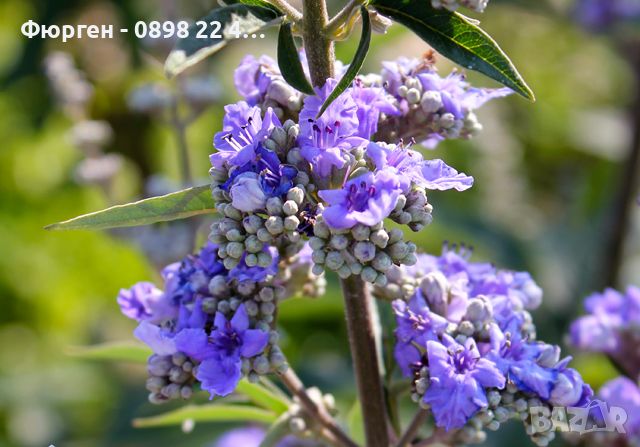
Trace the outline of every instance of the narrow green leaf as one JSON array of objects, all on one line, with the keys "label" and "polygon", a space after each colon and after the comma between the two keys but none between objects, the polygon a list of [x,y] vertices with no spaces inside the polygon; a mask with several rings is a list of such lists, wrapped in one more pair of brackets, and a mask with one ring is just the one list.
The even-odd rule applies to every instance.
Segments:
[{"label": "narrow green leaf", "polygon": [[67,353],[72,356],[90,360],[123,361],[139,363],[146,363],[152,352],[149,348],[143,345],[127,342],[114,342],[97,345],[72,347],[67,348]]},{"label": "narrow green leaf", "polygon": [[151,198],[123,205],[116,206],[100,211],[81,216],[62,222],[49,225],[44,229],[51,230],[70,230],[87,229],[94,230],[143,225],[186,218],[200,214],[213,213],[215,205],[211,193],[210,186],[206,185],[187,189],[166,195]]},{"label": "narrow green leaf", "polygon": [[270,26],[278,24],[282,19],[283,15],[275,8],[271,6],[264,6],[265,2],[255,0],[247,2],[252,4],[235,3],[212,10],[210,13],[188,28],[188,37],[180,38],[168,56],[165,62],[165,72],[168,77],[175,76],[187,68],[194,65],[223,48],[229,41],[239,39],[244,40],[246,36],[256,33]]},{"label": "narrow green leaf", "polygon": [[246,396],[255,404],[278,415],[285,413],[288,409],[289,405],[288,401],[277,395],[260,384],[254,384],[243,378],[239,383],[236,389],[237,392]]},{"label": "narrow green leaf", "polygon": [[271,424],[277,420],[277,416],[273,413],[265,410],[249,406],[236,405],[212,404],[200,405],[190,405],[155,416],[143,418],[138,418],[133,420],[133,426],[139,428],[155,427],[175,425],[180,425],[186,420],[192,420],[195,422],[216,422],[247,421]]},{"label": "narrow green leaf", "polygon": [[536,100],[533,93],[506,54],[490,36],[470,20],[460,14],[442,9],[433,8],[428,0],[372,0],[371,4],[379,13],[400,23],[410,29],[441,54],[466,68],[480,72],[510,88],[531,101]]},{"label": "narrow green leaf", "polygon": [[314,95],[314,91],[305,74],[303,68],[293,36],[291,23],[285,23],[281,25],[278,38],[278,64],[281,72],[285,80],[292,86],[301,92],[310,95]]},{"label": "narrow green leaf", "polygon": [[362,24],[362,33],[360,41],[353,60],[343,77],[340,80],[333,91],[325,101],[316,117],[316,119],[320,117],[335,99],[339,97],[344,90],[349,87],[361,69],[369,49],[371,38],[371,27],[369,15],[367,10],[365,7],[361,7]]},{"label": "narrow green leaf", "polygon": [[286,436],[291,432],[289,423],[291,418],[290,414],[282,414],[269,428],[264,438],[258,447],[274,447]]}]

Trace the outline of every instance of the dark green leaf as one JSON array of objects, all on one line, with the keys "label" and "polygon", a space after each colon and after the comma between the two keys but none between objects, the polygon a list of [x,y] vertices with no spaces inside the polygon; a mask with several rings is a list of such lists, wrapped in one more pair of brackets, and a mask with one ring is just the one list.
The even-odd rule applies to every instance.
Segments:
[{"label": "dark green leaf", "polygon": [[[278,10],[273,7],[255,6],[266,3],[258,0],[252,0],[250,5],[237,3],[215,9],[188,28],[189,36],[179,39],[176,45],[167,58],[165,64],[165,72],[168,77],[172,77],[221,49],[231,40],[242,39],[245,34],[250,35],[256,33],[265,28],[279,23],[283,16]],[[204,22],[206,27],[200,24]]]},{"label": "dark green leaf", "polygon": [[369,16],[367,9],[365,7],[361,7],[361,13],[363,25],[361,38],[353,60],[346,72],[333,91],[325,101],[320,110],[316,118],[320,117],[329,106],[345,89],[349,87],[357,75],[361,68],[368,52],[371,39],[371,28]]},{"label": "dark green leaf", "polygon": [[147,199],[123,205],[116,206],[100,211],[81,216],[62,222],[44,227],[49,230],[68,230],[89,229],[93,230],[144,225],[160,222],[187,218],[192,216],[214,212],[215,204],[212,197],[210,187],[206,185],[187,189],[166,195]]},{"label": "dark green leaf", "polygon": [[446,57],[468,69],[478,71],[509,87],[523,96],[531,100],[535,100],[534,95],[508,57],[491,37],[471,21],[460,14],[442,9],[434,9],[428,0],[374,0],[370,3],[379,13],[392,19],[404,25],[413,31],[437,51]]},{"label": "dark green leaf", "polygon": [[125,342],[115,342],[111,343],[106,343],[98,345],[79,347],[71,347],[67,349],[69,355],[91,360],[122,361],[141,363],[146,363],[148,358],[153,353],[150,349],[144,345]]},{"label": "dark green leaf", "polygon": [[285,80],[292,86],[301,92],[310,95],[314,95],[314,91],[307,78],[304,72],[292,32],[292,23],[285,23],[281,25],[278,38],[278,64],[281,72]]},{"label": "dark green leaf", "polygon": [[237,392],[246,396],[255,404],[263,408],[271,411],[278,415],[279,415],[287,411],[290,403],[285,399],[260,384],[254,384],[243,378],[239,383],[236,389]]},{"label": "dark green leaf", "polygon": [[277,420],[277,416],[273,413],[265,410],[249,406],[237,405],[211,404],[198,406],[194,405],[190,405],[155,416],[143,418],[138,418],[133,420],[134,427],[141,428],[177,425],[181,424],[186,420],[191,420],[195,422],[214,422],[248,421],[272,424]]}]

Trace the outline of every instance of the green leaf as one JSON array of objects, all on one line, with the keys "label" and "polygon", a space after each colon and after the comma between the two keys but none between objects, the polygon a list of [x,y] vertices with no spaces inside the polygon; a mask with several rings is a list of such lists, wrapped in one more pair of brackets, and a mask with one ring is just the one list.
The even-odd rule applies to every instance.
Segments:
[{"label": "green leaf", "polygon": [[[250,5],[237,3],[215,9],[188,28],[188,37],[180,38],[168,56],[165,62],[165,72],[168,77],[175,76],[187,68],[194,65],[223,48],[231,40],[242,39],[245,34],[250,35],[258,32],[281,21],[283,16],[278,10],[270,5],[266,6],[266,1],[252,0]],[[206,27],[199,23],[206,23]]]},{"label": "green leaf", "polygon": [[361,69],[369,49],[371,38],[371,28],[369,16],[367,9],[365,7],[361,7],[361,13],[363,25],[361,38],[353,60],[346,72],[322,106],[316,118],[319,118],[335,99],[339,97],[344,90],[349,87]]},{"label": "green leaf", "polygon": [[286,436],[291,432],[289,423],[291,418],[291,414],[285,413],[280,416],[269,428],[264,438],[258,447],[274,447]]},{"label": "green leaf", "polygon": [[360,401],[356,400],[349,411],[347,415],[347,421],[349,432],[352,438],[357,444],[364,445],[365,441],[364,422],[361,407]]},{"label": "green leaf", "polygon": [[98,345],[77,347],[69,347],[66,352],[72,356],[90,360],[123,361],[139,363],[146,363],[152,352],[149,348],[143,345],[127,342],[113,342]]},{"label": "green leaf", "polygon": [[215,205],[209,185],[190,188],[166,195],[146,199],[128,204],[115,206],[104,210],[84,215],[62,222],[49,225],[44,229],[51,230],[70,230],[87,229],[94,230],[143,225],[186,218],[202,214],[213,213]]},{"label": "green leaf", "polygon": [[254,384],[243,378],[239,383],[235,391],[246,396],[255,404],[278,415],[285,413],[288,410],[290,402],[282,397],[277,395],[267,388],[260,384]]},{"label": "green leaf", "polygon": [[133,420],[133,426],[139,428],[155,427],[175,425],[180,425],[186,420],[191,420],[195,422],[218,422],[247,421],[271,424],[277,420],[277,416],[273,413],[265,410],[249,406],[236,405],[212,404],[200,405],[190,405],[155,416],[143,418],[138,418]]},{"label": "green leaf", "polygon": [[285,80],[292,86],[301,92],[310,95],[315,95],[314,91],[305,74],[303,68],[293,36],[291,23],[285,23],[281,25],[278,38],[278,64],[281,72]]},{"label": "green leaf", "polygon": [[428,0],[374,0],[370,3],[379,13],[400,23],[410,29],[441,54],[466,68],[480,72],[510,88],[526,98],[535,101],[534,95],[506,54],[490,36],[470,20],[458,13],[433,8]]}]

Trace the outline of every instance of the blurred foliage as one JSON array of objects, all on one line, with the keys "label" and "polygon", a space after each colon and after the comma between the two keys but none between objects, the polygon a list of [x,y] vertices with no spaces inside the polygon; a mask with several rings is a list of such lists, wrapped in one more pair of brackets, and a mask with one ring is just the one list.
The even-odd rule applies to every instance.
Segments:
[{"label": "blurred foliage", "polygon": [[[78,232],[51,234],[42,229],[47,224],[143,196],[142,186],[152,173],[160,173],[175,183],[180,183],[175,143],[171,129],[158,120],[128,111],[125,99],[130,90],[144,81],[162,81],[162,60],[167,50],[160,45],[150,47],[131,39],[62,42],[25,39],[19,26],[30,17],[41,23],[99,23],[132,24],[136,21],[203,15],[211,2],[189,2],[188,9],[173,9],[180,2],[3,0],[0,4],[0,297],[0,446],[134,446],[202,446],[210,444],[222,427],[204,424],[185,436],[178,428],[132,429],[131,419],[160,412],[146,402],[144,366],[96,363],[68,356],[69,347],[130,340],[133,323],[120,316],[114,299],[119,288],[143,279],[158,279],[157,271],[137,247],[119,234]],[[432,153],[477,178],[475,188],[462,194],[434,192],[435,222],[423,232],[411,236],[425,251],[438,253],[443,240],[474,245],[476,260],[492,260],[500,266],[531,271],[545,290],[546,302],[536,317],[541,338],[560,343],[570,319],[580,312],[583,296],[602,285],[602,248],[608,232],[607,219],[629,142],[625,110],[635,82],[624,60],[606,36],[591,37],[550,8],[526,9],[526,2],[502,1],[492,5],[483,17],[483,26],[502,44],[537,94],[536,105],[515,97],[490,104],[478,113],[486,131],[474,141],[447,142]],[[284,349],[306,382],[335,393],[344,415],[349,414],[354,398],[339,289],[332,279],[325,297],[315,300],[291,300],[282,306],[281,319]],[[109,121],[116,135],[106,151],[123,155],[126,160],[107,195],[101,187],[78,185],[73,172],[83,156],[68,139],[72,122],[56,107],[42,70],[42,58],[54,50],[70,52],[95,88],[90,117]],[[220,126],[221,104],[210,107],[187,131],[194,176],[206,182],[212,135]],[[217,77],[227,95],[221,102],[235,101],[230,71],[246,52],[275,54],[275,35],[271,32],[264,41],[236,43],[201,68]],[[396,25],[385,36],[375,35],[365,70],[378,71],[380,62],[402,55],[419,56],[428,48]],[[605,359],[595,356],[580,356],[577,368],[597,386],[616,373]],[[620,286],[637,280],[640,269],[640,239],[635,231],[629,240]],[[351,61],[358,39],[338,44],[339,58]],[[522,434],[515,429],[490,442],[509,445]],[[487,79],[470,73],[471,82],[490,86]],[[453,67],[441,59],[440,70],[445,73]],[[636,212],[634,228],[640,227],[640,219]]]}]

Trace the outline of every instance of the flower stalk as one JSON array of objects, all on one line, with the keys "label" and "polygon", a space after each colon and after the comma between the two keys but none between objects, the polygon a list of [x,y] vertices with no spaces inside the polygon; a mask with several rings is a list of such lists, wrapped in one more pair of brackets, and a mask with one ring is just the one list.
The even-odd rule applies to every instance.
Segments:
[{"label": "flower stalk", "polygon": [[308,61],[312,84],[316,87],[322,87],[328,78],[334,77],[334,62],[335,58],[334,45],[331,39],[325,36],[325,29],[329,20],[327,8],[325,0],[303,0],[303,39]]},{"label": "flower stalk", "polygon": [[373,301],[362,278],[352,276],[341,281],[345,304],[345,311],[350,347],[354,365],[356,380],[365,427],[366,443],[367,447],[389,447],[389,441],[383,387],[381,382],[379,360],[377,354],[373,317]]}]

